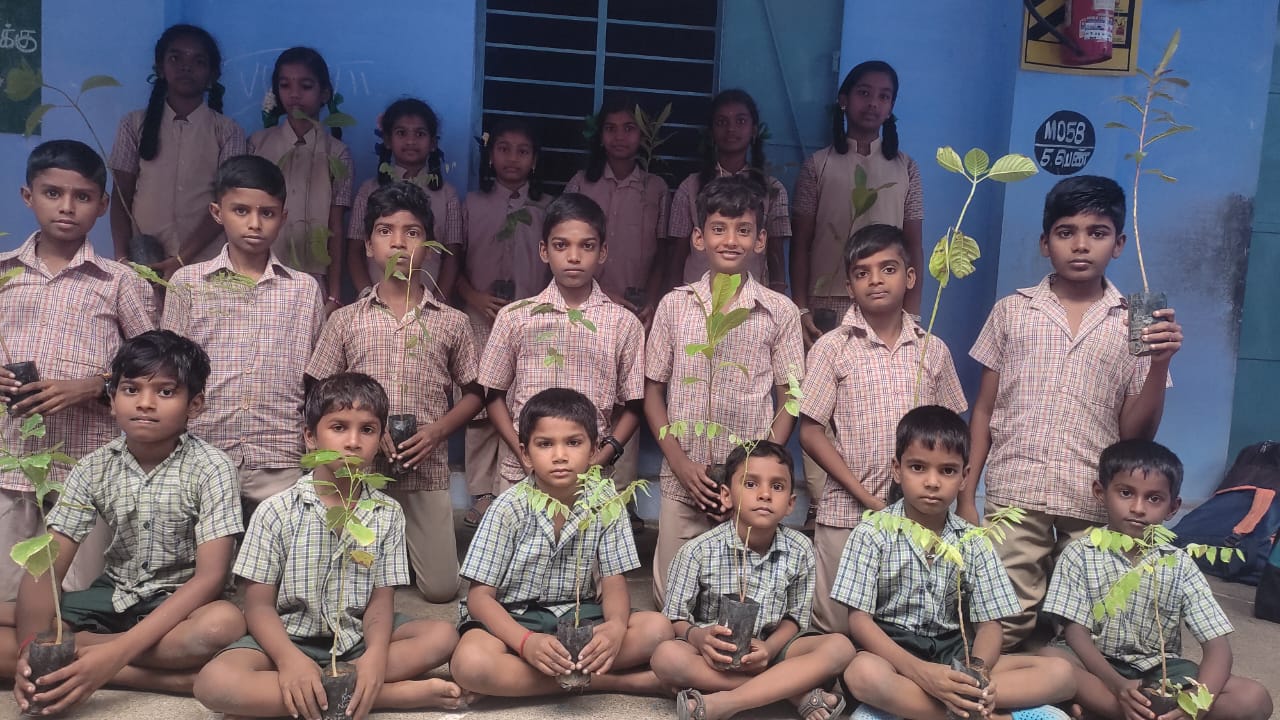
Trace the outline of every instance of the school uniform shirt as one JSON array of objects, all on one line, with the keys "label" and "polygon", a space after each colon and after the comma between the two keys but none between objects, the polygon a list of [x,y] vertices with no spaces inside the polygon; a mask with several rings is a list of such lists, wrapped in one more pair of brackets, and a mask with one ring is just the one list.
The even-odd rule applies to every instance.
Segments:
[{"label": "school uniform shirt", "polygon": [[[1173,566],[1155,565],[1154,574],[1143,574],[1136,590],[1118,614],[1098,620],[1093,614],[1093,606],[1104,598],[1117,581],[1135,566],[1124,555],[1095,547],[1087,535],[1070,543],[1058,557],[1042,611],[1087,628],[1096,647],[1107,658],[1125,662],[1144,672],[1160,666],[1160,651],[1158,621],[1164,634],[1167,653],[1173,657],[1181,656],[1181,629],[1184,622],[1199,643],[1234,632],[1231,623],[1217,602],[1202,572],[1184,550],[1166,543],[1153,549],[1138,562],[1173,556],[1178,558]],[[1160,616],[1156,617],[1153,604],[1157,587]]]},{"label": "school uniform shirt", "polygon": [[[254,512],[234,566],[234,573],[244,579],[277,587],[276,609],[288,636],[294,641],[327,640],[335,635],[328,622],[338,618],[337,653],[342,656],[363,639],[363,617],[372,593],[377,588],[406,585],[410,582],[404,535],[405,518],[401,506],[382,492],[366,488],[360,499],[375,500],[368,510],[357,509],[356,518],[375,533],[375,543],[358,548],[374,557],[367,566],[355,562],[339,548],[350,549],[350,542],[325,527],[326,507],[317,495],[310,472],[289,489],[267,499]],[[346,564],[340,573],[339,563]]]},{"label": "school uniform shirt", "polygon": [[[711,279],[708,272],[696,283],[675,288],[662,299],[657,308],[646,346],[645,378],[667,384],[667,406],[670,423],[686,421],[690,429],[678,441],[691,460],[700,464],[723,463],[734,446],[729,439],[730,432],[747,439],[768,438],[776,411],[773,402],[775,386],[787,384],[790,375],[803,380],[804,360],[799,311],[788,298],[765,287],[747,274],[736,298],[724,312],[740,307],[749,308],[747,320],[723,339],[715,356],[715,363],[729,361],[742,364],[748,371],[744,374],[737,366],[716,369],[710,389],[707,384],[709,367],[705,356],[685,353],[687,345],[706,342],[706,325],[702,308],[711,306]],[[676,479],[664,457],[660,472],[662,497],[694,507],[693,498]],[[713,438],[693,433],[694,422],[712,420],[727,429]],[[685,382],[685,378],[700,378],[702,382]]]},{"label": "school uniform shirt", "polygon": [[[677,188],[671,205],[668,236],[691,244],[692,230],[698,226],[696,200],[701,188],[698,173],[688,176]],[[788,198],[786,188],[775,178],[765,175],[764,179],[766,188],[763,225],[768,238],[779,239],[792,236]],[[710,269],[705,254],[692,248],[685,264],[683,277],[684,283],[693,283]],[[786,279],[767,277],[767,249],[749,259],[747,270],[762,284]],[[752,171],[749,165],[733,174],[716,164],[716,176],[745,175]]]},{"label": "school uniform shirt", "polygon": [[[730,519],[682,545],[672,561],[668,575],[664,615],[673,621],[683,620],[695,625],[705,626],[716,623],[723,595],[738,597],[744,546]],[[769,549],[762,555],[746,548],[747,598],[759,602],[760,608],[753,631],[754,637],[765,637],[774,631],[783,619],[791,619],[802,631],[808,627],[815,584],[815,558],[810,540],[798,531],[779,524]]]},{"label": "school uniform shirt", "polygon": [[[375,285],[372,292],[333,313],[325,324],[306,370],[307,375],[320,380],[340,372],[366,373],[382,384],[389,397],[391,414],[417,414],[418,427],[423,428],[443,417],[449,409],[454,389],[476,381],[477,359],[468,321],[463,313],[442,303],[424,290],[421,302],[399,319],[377,295],[382,285]],[[442,443],[426,458],[393,485],[396,491],[427,490],[447,490],[449,481],[447,446]],[[389,473],[389,463],[379,454],[374,466],[381,472]]]},{"label": "school uniform shirt", "polygon": [[[961,572],[953,563],[930,557],[904,533],[878,530],[873,524],[863,522],[854,527],[846,544],[830,597],[851,608],[867,612],[879,622],[891,624],[927,637],[934,637],[959,630],[957,574]],[[958,546],[964,561],[963,580],[966,616],[971,623],[995,621],[1018,613],[1021,609],[1012,585],[993,547],[983,541],[971,541]],[[940,538],[954,546],[972,526],[949,510]],[[887,514],[905,516],[905,500],[900,500],[884,509]]]},{"label": "school uniform shirt", "polygon": [[[968,407],[946,343],[936,336],[928,338],[918,402],[916,395],[917,374],[926,333],[906,311],[902,313],[902,331],[889,345],[872,331],[857,305],[848,310],[839,328],[820,337],[809,353],[800,412],[834,431],[836,448],[857,481],[876,497],[886,500],[892,483],[891,470],[897,424],[907,412],[918,405],[937,404],[962,414]],[[866,509],[842,484],[827,476],[816,521],[832,527],[851,528],[859,522]]]},{"label": "school uniform shirt", "polygon": [[89,534],[100,516],[115,533],[106,554],[105,574],[114,587],[111,606],[120,613],[140,602],[173,592],[194,576],[199,545],[243,532],[239,479],[230,458],[212,445],[184,431],[172,453],[149,472],[143,470],[129,450],[123,434],[85,457],[71,471],[60,499],[48,517],[50,527],[79,543]]},{"label": "school uniform shirt", "polygon": [[[244,133],[236,121],[202,104],[182,119],[165,103],[159,133],[159,151],[153,160],[142,160],[138,154],[145,109],[130,112],[120,121],[108,166],[114,171],[134,174],[137,180],[132,210],[135,221],[134,232],[153,235],[160,241],[169,257],[177,255],[181,245],[196,231],[209,215],[208,205],[213,201],[212,181],[220,164],[227,159],[248,152]],[[220,234],[195,257],[181,257],[186,264],[207,260],[215,256],[225,241],[225,236]]]},{"label": "school uniform shirt", "polygon": [[544,193],[538,201],[529,199],[527,183],[514,191],[496,183],[490,192],[477,191],[468,194],[463,205],[464,250],[467,277],[472,287],[481,292],[492,293],[495,282],[502,280],[514,283],[514,300],[530,297],[544,290],[551,278],[549,266],[541,260],[538,249],[546,208],[550,200]]},{"label": "school uniform shirt", "polygon": [[[534,510],[519,484],[498,496],[488,508],[472,541],[459,573],[464,579],[496,588],[496,600],[511,613],[522,613],[535,605],[561,617],[575,607],[576,589],[580,581],[582,602],[598,602],[596,579],[623,574],[640,567],[629,522],[616,521],[604,528],[598,521],[590,523],[585,531],[578,530],[583,511],[575,508],[565,521],[557,539],[552,521],[545,513]],[[471,620],[465,597],[459,607],[461,623]],[[530,476],[520,484],[537,485]],[[609,487],[605,497],[615,497],[614,491]]]},{"label": "school uniform shirt", "polygon": [[[569,309],[554,280],[546,289],[525,303],[514,303],[501,309],[480,362],[479,383],[485,387],[506,392],[506,403],[513,420],[518,420],[523,407],[537,392],[554,387],[575,388],[595,403],[600,437],[611,436],[613,407],[644,398],[644,337],[642,325],[630,311],[614,303],[593,280],[591,293],[580,308],[584,323],[571,322],[567,315]],[[517,457],[505,452],[499,470],[502,478],[512,484],[526,474]]]},{"label": "school uniform shirt", "polygon": [[[427,186],[425,169],[416,175],[410,175],[408,171],[397,165],[393,165],[396,179],[411,180],[421,187],[428,198],[431,207],[433,224],[432,231],[436,241],[455,252],[464,244],[463,236],[462,207],[455,189],[451,184],[444,182],[439,190],[432,190]],[[377,176],[365,181],[360,187],[351,206],[347,237],[360,243],[363,248],[369,236],[365,226],[369,196],[380,187]],[[435,281],[439,280],[443,256],[435,250],[428,250],[423,268]],[[383,276],[384,268],[375,266],[371,258],[367,258],[370,278],[376,283]]]},{"label": "school uniform shirt", "polygon": [[[40,233],[35,231],[15,250],[0,253],[0,274],[19,267],[24,271],[0,288],[0,334],[11,356],[3,362],[35,361],[41,380],[82,379],[109,371],[111,362],[124,339],[156,328],[155,295],[146,282],[126,266],[98,255],[87,240],[64,268],[54,274],[35,253]],[[18,429],[24,419],[7,414],[0,416],[0,436],[10,452],[17,454],[36,452],[62,442],[61,451],[78,459],[107,443],[119,432],[108,407],[93,400],[44,416],[46,436],[21,440]],[[30,493],[32,485],[20,471],[0,471],[0,489]],[[67,466],[53,464],[48,479],[58,481],[66,477]]]},{"label": "school uniform shirt", "polygon": [[[668,189],[664,179],[636,167],[624,178],[617,178],[609,164],[605,163],[602,177],[596,182],[587,182],[584,170],[575,174],[565,187],[564,192],[582,193],[597,203],[605,211],[608,258],[596,278],[605,291],[616,297],[626,297],[628,292],[645,291],[658,250],[659,238],[667,231]],[[645,298],[645,302],[655,302],[660,298]]]},{"label": "school uniform shirt", "polygon": [[324,128],[312,124],[305,134],[299,137],[287,121],[277,126],[256,132],[248,139],[249,152],[265,158],[278,165],[285,176],[287,219],[273,246],[273,252],[291,267],[313,274],[326,274],[330,262],[327,237],[331,207],[350,207],[354,168],[349,148]]},{"label": "school uniform shirt", "polygon": [[[923,192],[918,166],[912,158],[900,151],[893,160],[885,159],[881,147],[881,138],[871,142],[869,155],[863,156],[851,149],[842,155],[831,145],[806,158],[798,176],[793,207],[796,216],[814,220],[814,236],[810,253],[810,297],[849,297],[844,270],[844,249],[849,237],[860,228],[873,224],[887,224],[902,228],[906,221],[923,220]],[[878,189],[876,203],[854,223],[851,196],[855,186],[855,173],[860,167],[866,174],[868,188]]]},{"label": "school uniform shirt", "polygon": [[1127,303],[1117,288],[1107,279],[1103,296],[1086,311],[1074,337],[1070,331],[1066,312],[1051,290],[1052,274],[1033,287],[1023,288],[997,302],[969,354],[983,366],[1001,374],[990,423],[991,444],[985,472],[987,498],[997,504],[1096,522],[1106,521],[1105,508],[1092,494],[1092,481],[1097,475],[1097,462],[1102,450],[1119,440],[1119,416],[1126,397],[1139,394],[1150,368],[1150,357],[1133,357],[1128,350]]},{"label": "school uniform shirt", "polygon": [[272,253],[262,276],[256,281],[236,275],[225,245],[215,259],[180,268],[170,281],[161,327],[182,334],[200,344],[210,356],[211,373],[205,390],[206,407],[190,424],[192,432],[230,455],[238,468],[297,468],[302,451],[304,389],[303,374],[323,323],[323,302],[317,280],[303,272],[287,267]]}]

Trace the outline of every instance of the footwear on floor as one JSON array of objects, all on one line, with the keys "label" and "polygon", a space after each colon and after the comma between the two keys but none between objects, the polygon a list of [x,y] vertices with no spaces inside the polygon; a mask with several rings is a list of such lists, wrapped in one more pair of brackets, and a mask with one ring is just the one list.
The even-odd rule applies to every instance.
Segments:
[{"label": "footwear on floor", "polygon": [[856,708],[850,716],[851,720],[903,720],[903,719],[868,704],[864,703]]},{"label": "footwear on floor", "polygon": [[481,495],[473,496],[473,504],[467,511],[463,520],[464,525],[470,528],[477,528],[484,514],[496,496],[490,493]]},{"label": "footwear on floor", "polygon": [[1014,711],[1011,713],[1013,720],[1071,720],[1071,716],[1066,712],[1059,708],[1053,705],[1046,704],[1041,706]]}]

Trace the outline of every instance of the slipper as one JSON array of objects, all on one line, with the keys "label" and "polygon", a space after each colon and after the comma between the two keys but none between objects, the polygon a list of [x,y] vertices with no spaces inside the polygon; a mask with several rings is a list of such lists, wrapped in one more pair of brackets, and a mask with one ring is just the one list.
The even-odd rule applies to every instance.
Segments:
[{"label": "slipper", "polygon": [[473,500],[473,504],[466,513],[463,520],[463,524],[470,528],[477,528],[484,514],[493,501],[497,497],[491,493],[487,493],[482,495],[474,496]]},{"label": "slipper", "polygon": [[856,708],[850,716],[850,720],[902,720],[902,719],[885,711],[870,705],[863,703]]},{"label": "slipper", "polygon": [[834,689],[831,693],[839,699],[834,707],[826,703],[824,696],[828,692],[820,688],[815,688],[808,693],[803,702],[796,707],[796,712],[802,720],[807,720],[809,715],[819,710],[828,710],[828,720],[836,720],[847,706],[843,694]]},{"label": "slipper", "polygon": [[1011,713],[1014,720],[1071,720],[1070,716],[1066,712],[1055,706],[1046,704],[1041,706],[1017,710]]},{"label": "slipper", "polygon": [[[676,697],[676,708],[678,720],[705,720],[706,714],[706,710],[703,696],[701,692],[693,688],[689,688],[678,693]],[[688,707],[688,703],[691,699],[695,702],[695,708],[691,713]]]}]

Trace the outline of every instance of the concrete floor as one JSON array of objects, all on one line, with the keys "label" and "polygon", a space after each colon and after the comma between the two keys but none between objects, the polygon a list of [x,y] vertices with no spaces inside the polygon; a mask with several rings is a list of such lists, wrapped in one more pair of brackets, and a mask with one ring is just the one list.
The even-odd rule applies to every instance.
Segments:
[{"label": "concrete floor", "polygon": [[[641,720],[674,717],[674,703],[672,699],[608,695],[577,695],[569,697],[510,700],[485,699],[466,711],[452,712],[375,713],[374,717],[392,719],[501,718],[507,720],[614,717]],[[1210,580],[1213,590],[1237,630],[1231,637],[1235,660],[1234,673],[1259,679],[1275,697],[1280,697],[1280,663],[1276,663],[1276,648],[1280,643],[1280,626],[1253,618],[1253,587]],[[220,720],[221,714],[209,712],[193,699],[115,690],[102,690],[68,716],[81,720],[115,720],[126,717],[141,720]],[[652,526],[636,539],[644,566],[628,579],[634,609],[654,609],[651,594],[651,561],[656,532]],[[437,605],[425,603],[414,590],[401,589],[397,594],[397,611],[417,617],[456,620],[457,604]],[[797,716],[789,705],[779,704],[738,716],[752,720],[791,720]],[[0,695],[0,715],[7,717],[19,716],[7,685]],[[460,553],[471,538],[471,532],[458,524]],[[1198,659],[1198,647],[1188,635],[1185,648],[1190,659]],[[1272,715],[1273,720],[1280,720],[1280,712]]]}]

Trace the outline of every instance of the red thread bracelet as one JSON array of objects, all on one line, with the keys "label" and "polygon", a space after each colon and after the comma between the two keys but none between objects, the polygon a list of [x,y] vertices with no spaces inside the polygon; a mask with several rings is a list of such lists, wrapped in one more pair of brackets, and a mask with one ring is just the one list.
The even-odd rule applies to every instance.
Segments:
[{"label": "red thread bracelet", "polygon": [[27,649],[36,639],[36,635],[33,635],[21,643],[18,649],[18,655],[21,656]]},{"label": "red thread bracelet", "polygon": [[534,634],[534,630],[527,630],[525,634],[520,641],[518,650],[518,654],[523,660],[523,652],[526,642],[530,636]]}]

